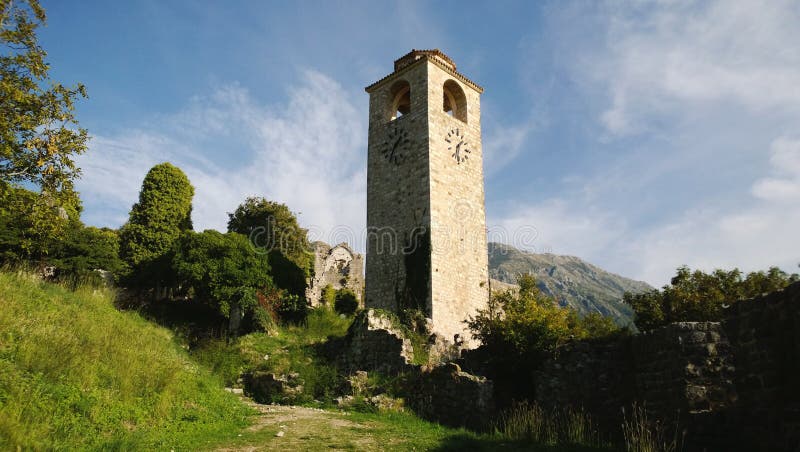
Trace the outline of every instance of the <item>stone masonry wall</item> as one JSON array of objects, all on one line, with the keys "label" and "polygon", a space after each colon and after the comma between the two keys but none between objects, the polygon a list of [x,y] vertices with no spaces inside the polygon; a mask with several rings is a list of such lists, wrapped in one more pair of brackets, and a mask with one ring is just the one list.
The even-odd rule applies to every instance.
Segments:
[{"label": "stone masonry wall", "polygon": [[[413,51],[403,65],[396,65],[396,71],[367,88],[370,96],[367,191],[367,223],[368,227],[365,306],[397,312],[407,309],[418,309],[432,320],[432,331],[455,343],[455,335],[468,342],[470,338],[463,322],[488,302],[488,262],[485,225],[483,165],[480,120],[480,88],[455,71],[454,65],[428,51]],[[410,87],[410,108],[400,117],[393,116],[393,105],[406,84]],[[447,93],[455,94],[456,111],[452,116],[443,109]],[[460,151],[464,159],[454,158],[456,146]]]},{"label": "stone masonry wall", "polygon": [[309,278],[306,297],[312,306],[317,306],[322,302],[321,298],[323,289],[328,285],[337,290],[345,288],[352,290],[359,302],[362,302],[363,272],[363,255],[354,252],[345,242],[332,247],[326,243],[319,241],[313,243],[315,259],[313,277]]},{"label": "stone masonry wall", "polygon": [[412,389],[408,397],[407,401],[417,414],[427,419],[453,426],[464,426],[478,430],[487,428],[494,411],[493,388],[492,382],[483,377],[475,376],[465,372],[455,363],[447,363],[429,369],[423,368],[412,380]]},{"label": "stone masonry wall", "polygon": [[723,322],[682,322],[636,336],[613,340],[573,343],[561,348],[557,356],[545,363],[536,379],[536,398],[544,405],[565,405],[582,406],[595,415],[596,420],[608,428],[618,428],[622,420],[622,408],[637,402],[645,405],[651,417],[673,424],[677,422],[687,431],[686,450],[800,450],[800,308],[800,282],[782,291],[734,304],[726,311]]},{"label": "stone masonry wall", "polygon": [[402,331],[394,326],[390,317],[380,311],[368,310],[359,314],[342,342],[334,345],[336,349],[330,351],[336,358],[339,367],[346,374],[355,374],[361,371],[375,371],[390,375],[404,374],[405,398],[409,406],[422,417],[448,425],[484,428],[491,419],[494,408],[492,382],[483,377],[478,377],[462,371],[458,365],[451,363],[434,366],[421,366],[412,364],[413,350],[410,341],[404,338]]},{"label": "stone masonry wall", "polygon": [[377,371],[389,374],[395,374],[410,370],[413,357],[413,349],[410,341],[404,337],[402,332],[393,326],[390,318],[377,311],[372,309],[362,312],[356,317],[348,332],[341,349],[337,351],[339,367],[349,374],[359,370],[370,371]]}]

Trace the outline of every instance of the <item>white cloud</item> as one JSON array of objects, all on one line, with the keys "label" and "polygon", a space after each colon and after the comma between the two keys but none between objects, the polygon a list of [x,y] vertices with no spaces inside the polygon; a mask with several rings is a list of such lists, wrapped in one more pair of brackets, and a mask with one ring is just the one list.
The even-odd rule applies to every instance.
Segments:
[{"label": "white cloud", "polygon": [[225,230],[228,213],[249,195],[263,196],[286,204],[299,214],[300,223],[325,235],[340,224],[362,232],[365,220],[365,124],[351,101],[352,96],[333,80],[317,72],[307,70],[289,91],[287,105],[258,105],[246,90],[236,85],[223,86],[209,96],[192,99],[186,108],[175,113],[162,115],[150,124],[120,134],[94,137],[89,152],[78,161],[85,174],[78,185],[86,205],[85,222],[118,227],[125,220],[130,206],[136,201],[143,177],[149,168],[162,161],[169,161],[183,169],[195,187],[193,221],[197,230],[209,228]]},{"label": "white cloud", "polygon": [[735,107],[761,111],[768,109],[787,109],[797,112],[800,102],[800,49],[791,43],[800,42],[800,6],[788,0],[767,2],[743,1],[722,1],[695,3],[674,2],[615,5],[609,9],[607,20],[607,47],[600,53],[585,60],[587,73],[597,75],[601,83],[607,83],[612,104],[601,115],[602,122],[613,134],[625,134],[645,130],[653,113],[674,114],[685,110],[687,103],[715,101],[731,102]]},{"label": "white cloud", "polygon": [[737,267],[747,272],[775,265],[796,273],[800,255],[800,242],[795,235],[800,228],[800,140],[795,138],[800,116],[800,47],[792,44],[800,41],[800,4],[791,1],[757,2],[720,0],[709,2],[633,2],[604,4],[596,16],[587,19],[586,8],[565,8],[553,27],[561,55],[567,55],[566,71],[588,101],[603,135],[596,137],[599,154],[608,157],[585,171],[567,175],[557,194],[539,201],[509,206],[492,224],[536,226],[538,244],[557,253],[575,254],[611,271],[658,285],[667,283],[677,267],[684,264],[705,270]]}]

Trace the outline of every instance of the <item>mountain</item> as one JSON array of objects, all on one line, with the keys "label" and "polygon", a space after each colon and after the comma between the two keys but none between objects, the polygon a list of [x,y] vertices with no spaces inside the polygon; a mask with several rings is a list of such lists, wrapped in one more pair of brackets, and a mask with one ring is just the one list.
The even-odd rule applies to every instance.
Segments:
[{"label": "mountain", "polygon": [[492,242],[488,244],[490,277],[500,282],[492,281],[493,290],[504,290],[516,282],[517,275],[527,273],[534,275],[541,290],[554,298],[563,306],[571,306],[580,313],[585,314],[596,311],[613,318],[618,325],[632,325],[632,310],[622,302],[623,292],[639,293],[653,289],[647,283],[626,278],[609,272],[573,256],[565,256],[546,253],[540,254],[525,252],[504,244]]}]

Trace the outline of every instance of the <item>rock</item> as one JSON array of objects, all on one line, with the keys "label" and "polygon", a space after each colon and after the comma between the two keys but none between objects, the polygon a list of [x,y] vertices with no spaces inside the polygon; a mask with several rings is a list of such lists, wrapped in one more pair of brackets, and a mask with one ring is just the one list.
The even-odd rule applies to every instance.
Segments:
[{"label": "rock", "polygon": [[281,430],[282,431],[278,431],[275,435],[277,437],[283,437],[285,433],[285,432]]},{"label": "rock", "polygon": [[263,371],[255,371],[244,376],[244,393],[257,402],[262,403],[268,403],[278,400],[285,402],[291,402],[295,396],[303,392],[303,384],[299,377],[299,374],[293,373],[288,376],[280,375]]}]

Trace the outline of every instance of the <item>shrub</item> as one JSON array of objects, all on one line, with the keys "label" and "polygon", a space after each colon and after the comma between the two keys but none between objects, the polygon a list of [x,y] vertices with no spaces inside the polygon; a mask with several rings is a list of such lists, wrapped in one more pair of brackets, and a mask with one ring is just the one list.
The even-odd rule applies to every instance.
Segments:
[{"label": "shrub", "polygon": [[697,270],[693,272],[686,266],[678,268],[676,276],[672,278],[671,283],[660,290],[656,289],[640,294],[625,293],[623,301],[631,306],[635,313],[635,325],[641,330],[650,330],[673,322],[688,321],[717,321],[721,320],[724,305],[784,288],[790,284],[800,280],[800,276],[796,274],[790,275],[773,266],[767,271],[751,272],[744,277],[738,269],[727,271],[718,269],[710,274]]},{"label": "shrub", "polygon": [[[270,268],[265,255],[253,252],[246,238],[238,234],[224,234],[210,229],[201,233],[188,231],[182,234],[176,244],[171,266],[183,293],[187,296],[207,304],[229,319],[238,312],[242,317],[251,316],[260,305],[258,293],[272,291],[273,285],[269,273]],[[231,327],[236,330],[234,318]]]},{"label": "shrub", "polygon": [[321,298],[322,303],[329,308],[334,306],[336,297],[336,290],[329,284],[322,289]]},{"label": "shrub", "polygon": [[359,306],[356,295],[352,290],[344,288],[336,291],[335,296],[334,309],[338,314],[353,315],[357,310]]},{"label": "shrub", "polygon": [[533,398],[533,386],[530,381],[534,371],[539,368],[541,362],[553,353],[558,346],[572,339],[588,338],[592,334],[608,334],[611,323],[591,316],[588,321],[581,320],[574,309],[559,307],[555,300],[543,294],[537,286],[533,276],[521,275],[518,279],[519,291],[516,295],[509,291],[493,295],[487,308],[479,311],[475,317],[469,319],[467,323],[474,336],[482,342],[488,360],[487,367],[491,378],[496,381],[496,395],[503,401],[524,398]]}]

